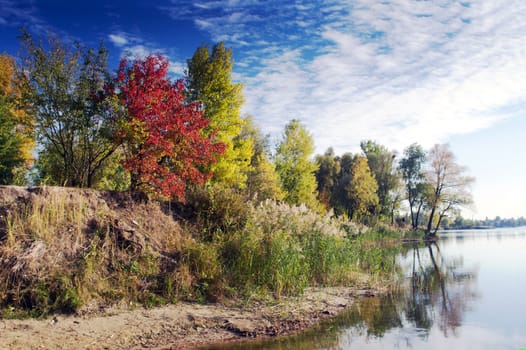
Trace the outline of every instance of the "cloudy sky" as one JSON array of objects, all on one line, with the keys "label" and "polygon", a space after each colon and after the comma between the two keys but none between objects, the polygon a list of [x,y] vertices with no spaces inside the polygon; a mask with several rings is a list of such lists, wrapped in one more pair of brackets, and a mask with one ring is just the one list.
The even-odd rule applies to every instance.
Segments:
[{"label": "cloudy sky", "polygon": [[54,32],[68,40],[80,40],[94,47],[102,38],[110,49],[113,68],[122,55],[145,55],[149,53],[162,53],[170,59],[173,77],[182,77],[186,61],[200,44],[223,41],[234,50],[236,80],[244,84],[244,113],[251,114],[264,132],[277,138],[289,119],[299,118],[312,133],[319,154],[332,145],[336,153],[357,152],[360,140],[371,139],[400,152],[411,143],[418,142],[427,148],[438,142],[449,142],[460,163],[468,166],[478,183],[472,188],[477,206],[471,214],[475,217],[526,216],[526,0],[295,0],[222,0],[61,1],[0,0],[0,50],[16,55],[18,27],[24,25],[34,33]]}]

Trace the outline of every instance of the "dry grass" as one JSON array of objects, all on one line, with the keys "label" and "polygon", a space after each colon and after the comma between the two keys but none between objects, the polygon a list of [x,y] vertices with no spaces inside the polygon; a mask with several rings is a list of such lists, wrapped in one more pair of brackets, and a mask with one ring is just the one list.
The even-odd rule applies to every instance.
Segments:
[{"label": "dry grass", "polygon": [[127,194],[53,187],[27,188],[9,186],[0,188],[0,306],[8,306],[27,311],[33,315],[44,315],[50,312],[76,310],[80,305],[92,302],[114,302],[124,300],[149,304],[156,304],[180,297],[174,293],[174,284],[188,285],[185,269],[178,270],[177,258],[188,237],[174,219],[162,211],[158,203],[139,203],[132,201]]}]

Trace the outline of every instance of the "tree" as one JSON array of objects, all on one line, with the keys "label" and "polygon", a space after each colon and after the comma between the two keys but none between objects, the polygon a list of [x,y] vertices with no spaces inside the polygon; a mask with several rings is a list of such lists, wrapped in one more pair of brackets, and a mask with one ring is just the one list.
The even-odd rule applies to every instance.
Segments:
[{"label": "tree", "polygon": [[405,185],[410,211],[412,228],[417,230],[419,223],[419,219],[426,195],[426,191],[425,176],[423,171],[423,167],[427,156],[421,146],[415,143],[411,145],[404,150],[404,157],[400,160],[399,167]]},{"label": "tree", "polygon": [[345,191],[347,202],[348,214],[350,219],[363,219],[366,215],[374,213],[375,210],[379,203],[377,192],[378,188],[377,182],[371,172],[366,158],[355,154],[351,168],[351,176],[349,177],[349,181],[345,186]]},{"label": "tree", "polygon": [[387,149],[386,147],[370,140],[367,141],[362,141],[360,145],[363,152],[366,157],[370,169],[375,178],[378,185],[379,210],[379,214],[384,217],[388,217],[391,216],[391,222],[394,219],[392,215],[393,207],[396,207],[397,203],[392,202],[398,198],[395,194],[400,182],[399,176],[395,170],[395,154]]},{"label": "tree", "polygon": [[53,183],[79,187],[93,187],[93,178],[103,168],[105,161],[118,148],[112,139],[112,109],[105,97],[103,90],[108,75],[106,65],[107,52],[102,43],[97,50],[84,48],[79,44],[68,46],[62,43],[55,37],[49,35],[47,44],[35,43],[29,33],[23,32],[21,40],[27,55],[22,58],[20,77],[26,87],[25,100],[35,116],[38,139],[42,148],[39,158],[50,157],[51,162],[44,159],[39,163],[51,166],[40,170],[48,174]]},{"label": "tree", "polygon": [[277,147],[276,158],[276,170],[279,175],[282,186],[285,192],[285,201],[290,204],[304,204],[313,209],[318,209],[318,203],[316,199],[316,186],[317,188],[315,173],[317,169],[317,165],[310,158],[314,151],[314,145],[312,137],[298,119],[293,119],[286,125],[282,140]]},{"label": "tree", "polygon": [[245,124],[241,132],[240,138],[250,139],[250,141],[253,145],[253,153],[250,164],[250,170],[247,175],[246,190],[248,197],[253,200],[262,201],[267,199],[280,200],[284,199],[284,194],[281,188],[280,180],[274,165],[269,159],[267,154],[268,144],[267,139],[263,137],[260,131],[254,123],[249,115],[245,120]]},{"label": "tree", "polygon": [[23,140],[20,134],[16,132],[16,120],[12,113],[10,104],[8,102],[6,97],[0,95],[0,185],[6,185],[12,183],[14,176],[13,170],[24,162],[23,149]]},{"label": "tree", "polygon": [[203,45],[198,48],[191,59],[187,61],[187,92],[191,101],[199,102],[204,111],[204,117],[210,121],[209,126],[205,131],[208,136],[214,131],[216,139],[224,144],[225,150],[219,158],[217,162],[212,164],[210,170],[213,174],[212,182],[240,188],[244,187],[250,167],[252,152],[251,140],[239,136],[245,121],[240,117],[240,108],[243,102],[242,85],[232,82],[232,74],[233,62],[231,49],[227,49],[222,41],[214,46],[211,51],[208,46]]},{"label": "tree", "polygon": [[318,170],[316,172],[317,188],[319,201],[327,208],[331,207],[332,200],[337,182],[341,172],[341,167],[340,163],[334,154],[334,150],[330,148],[324,153],[326,154],[316,156],[315,160],[318,166]]},{"label": "tree", "polygon": [[459,206],[466,205],[472,202],[470,191],[468,191],[469,186],[476,180],[472,177],[464,175],[466,168],[457,164],[454,155],[450,149],[448,144],[436,144],[431,148],[428,158],[430,166],[426,174],[427,180],[433,189],[428,200],[430,211],[426,232],[426,236],[431,238],[435,236],[442,219],[444,218],[447,212]]},{"label": "tree", "polygon": [[187,184],[203,184],[210,174],[199,170],[203,167],[207,167],[224,149],[224,144],[215,141],[213,130],[209,132],[209,136],[204,136],[203,131],[209,124],[209,120],[205,118],[197,103],[189,103],[185,101],[183,79],[171,84],[167,76],[168,72],[168,61],[161,56],[150,56],[145,59],[129,62],[125,59],[121,60],[116,81],[116,93],[125,112],[120,117],[117,135],[125,150],[124,167],[131,172],[131,191],[142,190],[169,198],[175,198],[184,201]]},{"label": "tree", "polygon": [[16,173],[20,173],[22,178],[34,162],[33,151],[35,147],[34,128],[34,119],[28,112],[23,103],[23,90],[25,87],[17,77],[17,69],[14,58],[8,55],[2,54],[0,57],[0,99],[2,99],[3,118],[4,122],[10,124],[4,126],[3,130],[6,131],[11,128],[17,134],[16,138],[20,140],[20,149],[23,162],[16,162],[17,166],[9,171]]}]

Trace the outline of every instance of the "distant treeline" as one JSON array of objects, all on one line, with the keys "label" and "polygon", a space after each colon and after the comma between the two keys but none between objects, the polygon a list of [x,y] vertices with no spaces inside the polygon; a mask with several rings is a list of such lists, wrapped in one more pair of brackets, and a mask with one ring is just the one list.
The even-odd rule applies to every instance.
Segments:
[{"label": "distant treeline", "polygon": [[493,219],[486,218],[483,220],[479,220],[467,219],[460,216],[455,219],[450,221],[446,220],[443,221],[443,229],[460,229],[483,228],[496,228],[515,227],[526,226],[526,218],[522,216],[518,218],[502,218],[499,216],[497,216]]}]

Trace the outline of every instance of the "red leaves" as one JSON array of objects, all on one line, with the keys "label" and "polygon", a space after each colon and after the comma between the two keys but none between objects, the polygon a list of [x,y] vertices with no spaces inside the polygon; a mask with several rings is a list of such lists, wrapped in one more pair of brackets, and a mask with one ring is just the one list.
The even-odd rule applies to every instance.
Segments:
[{"label": "red leaves", "polygon": [[186,102],[184,94],[184,85],[181,79],[172,84],[167,76],[168,62],[161,56],[150,56],[143,60],[137,60],[130,63],[124,59],[120,62],[116,83],[119,98],[125,112],[119,123],[120,127],[117,133],[126,147],[126,158],[123,163],[124,167],[132,173],[132,191],[140,187],[169,198],[184,200],[186,185],[190,183],[202,184],[212,174],[206,174],[200,171],[200,167],[214,161],[216,155],[224,152],[224,144],[214,143],[212,137],[205,137],[202,131],[208,123],[198,105]]}]

